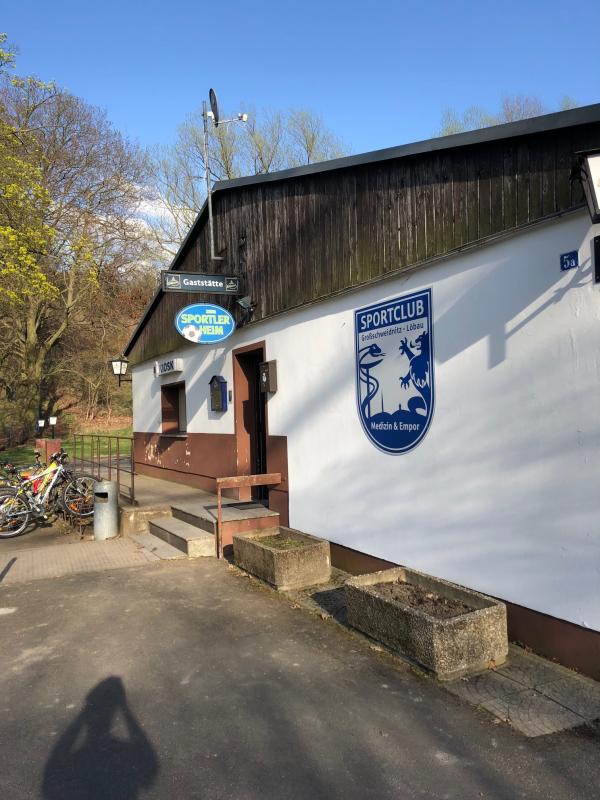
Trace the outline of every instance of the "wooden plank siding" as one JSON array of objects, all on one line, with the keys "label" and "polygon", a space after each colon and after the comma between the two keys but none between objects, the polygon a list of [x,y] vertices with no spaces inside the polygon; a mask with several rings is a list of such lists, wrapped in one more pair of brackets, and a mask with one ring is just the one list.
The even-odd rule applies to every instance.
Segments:
[{"label": "wooden plank siding", "polygon": [[[584,200],[580,189],[568,182],[574,152],[599,142],[600,122],[588,124],[359,165],[222,189],[214,193],[215,247],[224,260],[211,263],[206,219],[180,255],[177,268],[186,271],[220,272],[242,276],[244,292],[256,302],[255,321],[385,277],[415,268],[419,264],[580,206]],[[159,298],[129,352],[134,364],[187,345],[172,324],[177,310],[189,303],[199,302],[199,295],[167,293]],[[232,298],[206,296],[207,301],[220,303],[239,314]]]}]

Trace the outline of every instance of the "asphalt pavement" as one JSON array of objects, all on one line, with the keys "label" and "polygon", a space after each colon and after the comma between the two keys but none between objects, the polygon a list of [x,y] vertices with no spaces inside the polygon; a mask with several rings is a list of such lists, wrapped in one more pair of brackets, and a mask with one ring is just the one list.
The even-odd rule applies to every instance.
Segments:
[{"label": "asphalt pavement", "polygon": [[246,578],[213,559],[150,562],[139,566],[0,587],[0,706],[0,797],[4,800],[97,800],[200,798],[208,800],[348,798],[454,800],[584,800],[597,798],[600,779],[600,734],[593,725],[531,739],[449,693],[389,655],[372,649],[369,643]]}]

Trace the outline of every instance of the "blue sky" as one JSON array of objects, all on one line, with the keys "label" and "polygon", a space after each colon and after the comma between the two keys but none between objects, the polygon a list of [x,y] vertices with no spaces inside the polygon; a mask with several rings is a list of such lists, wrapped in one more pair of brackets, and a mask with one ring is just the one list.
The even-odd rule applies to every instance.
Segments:
[{"label": "blue sky", "polygon": [[461,110],[473,103],[495,110],[504,94],[538,95],[549,107],[557,107],[562,95],[571,95],[582,105],[600,101],[600,51],[591,34],[600,27],[600,2],[585,0],[570,5],[562,0],[485,2],[396,2],[340,0],[292,2],[224,0],[209,2],[182,0],[103,0],[97,4],[76,0],[12,0],[9,8],[4,0],[0,27],[20,49],[18,71],[52,79],[88,101],[105,108],[115,125],[145,146],[171,141],[178,123],[199,104],[213,85],[223,106],[234,112],[242,101],[260,108],[310,107],[323,116],[327,124],[358,153],[433,136],[445,107]]}]

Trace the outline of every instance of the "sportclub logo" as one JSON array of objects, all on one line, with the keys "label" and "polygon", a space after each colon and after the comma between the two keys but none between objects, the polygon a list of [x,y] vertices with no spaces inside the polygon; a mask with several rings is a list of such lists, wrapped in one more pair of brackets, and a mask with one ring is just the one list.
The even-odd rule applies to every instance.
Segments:
[{"label": "sportclub logo", "polygon": [[427,289],[360,309],[355,311],[356,383],[358,412],[365,433],[375,446],[386,453],[397,454],[408,452],[422,440],[430,425],[434,404],[433,332],[431,302],[431,289]]}]

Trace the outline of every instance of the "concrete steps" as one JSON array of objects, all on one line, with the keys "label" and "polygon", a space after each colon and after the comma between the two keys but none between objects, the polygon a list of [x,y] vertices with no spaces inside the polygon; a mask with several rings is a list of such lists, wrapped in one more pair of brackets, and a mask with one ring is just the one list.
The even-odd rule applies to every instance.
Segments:
[{"label": "concrete steps", "polygon": [[182,559],[186,558],[186,554],[179,549],[166,542],[166,541],[150,533],[146,532],[144,533],[134,533],[129,536],[132,540],[148,551],[155,555],[158,559],[165,560]]},{"label": "concrete steps", "polygon": [[200,557],[215,556],[215,539],[214,535],[195,525],[181,519],[169,516],[152,517],[148,522],[150,533],[191,558]]},{"label": "concrete steps", "polygon": [[170,510],[174,519],[180,520],[206,532],[214,536],[216,531],[216,522],[212,515],[202,506],[187,505],[185,506],[172,506]]},{"label": "concrete steps", "polygon": [[[173,498],[166,507],[160,503],[135,509],[131,512],[132,520],[127,517],[128,509],[122,509],[122,530],[129,535],[142,536],[146,534],[156,537],[185,556],[192,557],[215,556],[215,543],[217,528],[217,497],[206,492],[199,492],[191,497]],[[222,528],[223,546],[226,553],[231,550],[234,534],[257,530],[277,532],[279,528],[279,514],[256,502],[223,498],[222,515]]]},{"label": "concrete steps", "polygon": [[[224,499],[222,514],[222,534],[224,547],[232,546],[233,534],[256,530],[277,530],[279,526],[279,514],[257,503],[250,501],[246,502],[228,499]],[[191,501],[184,501],[171,505],[171,513],[174,518],[205,531],[214,537],[217,529],[217,508],[216,503],[199,503]]]}]

